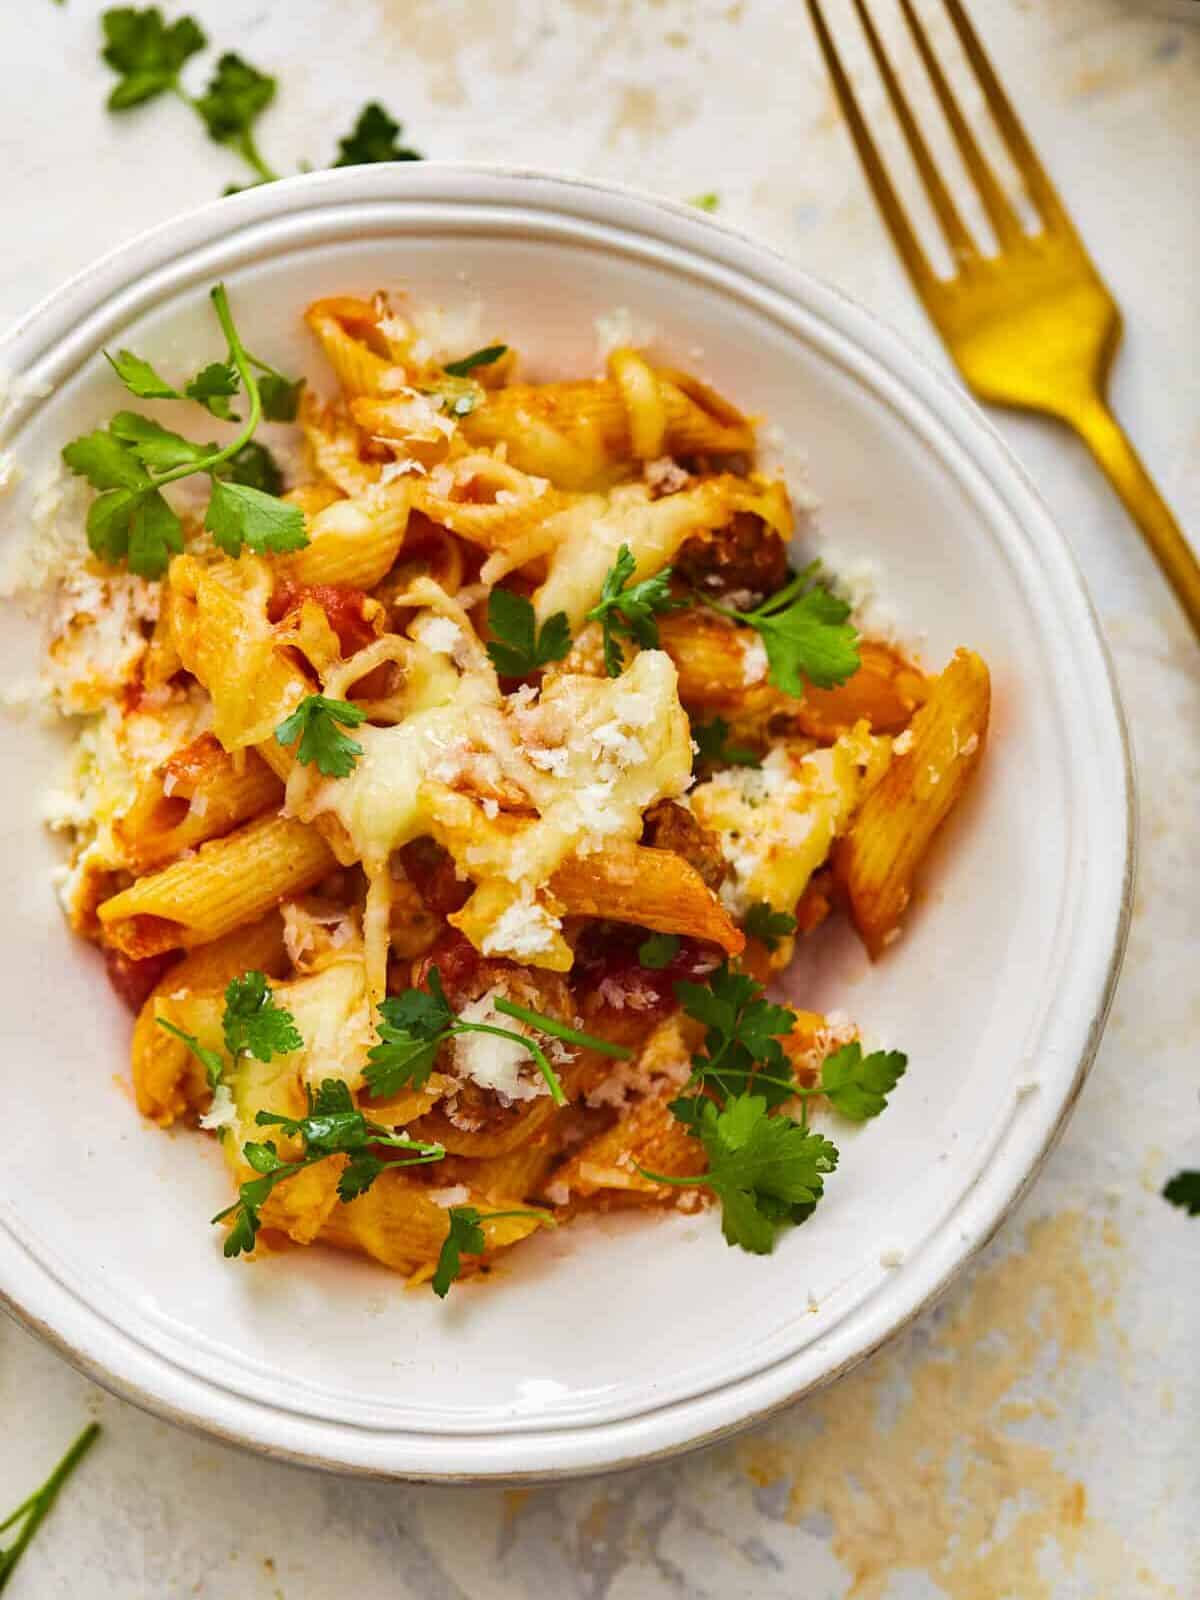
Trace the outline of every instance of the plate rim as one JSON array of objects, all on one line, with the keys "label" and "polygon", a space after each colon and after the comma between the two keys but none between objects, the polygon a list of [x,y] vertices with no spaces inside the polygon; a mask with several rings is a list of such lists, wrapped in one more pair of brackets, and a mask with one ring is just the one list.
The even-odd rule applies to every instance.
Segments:
[{"label": "plate rim", "polygon": [[[868,357],[943,427],[959,458],[974,467],[1013,514],[1039,567],[1076,608],[1072,638],[1086,638],[1104,673],[1084,679],[1088,710],[1116,732],[1123,780],[1109,810],[1124,847],[1107,882],[1120,882],[1116,918],[1075,1067],[1057,1108],[1016,1179],[991,1177],[998,1191],[984,1207],[983,1226],[950,1249],[945,1263],[878,1336],[861,1339],[823,1373],[788,1384],[785,1373],[804,1351],[782,1356],[768,1368],[630,1418],[566,1424],[539,1432],[427,1434],[405,1429],[377,1433],[256,1403],[178,1367],[115,1325],[96,1333],[101,1315],[80,1303],[5,1229],[0,1237],[0,1305],[104,1387],[177,1424],[271,1457],[341,1473],[436,1482],[534,1482],[626,1467],[679,1454],[749,1426],[842,1375],[920,1316],[988,1241],[1029,1188],[1059,1138],[1087,1077],[1110,1008],[1129,930],[1136,841],[1136,805],[1131,751],[1111,658],[1077,561],[1033,484],[993,425],[968,396],[871,312],[773,249],[708,215],[631,187],[572,175],[495,164],[438,162],[307,174],[189,211],[137,235],[50,292],[0,340],[0,355],[26,369],[61,344],[75,323],[133,285],[140,274],[213,244],[217,216],[225,245],[244,231],[303,213],[354,204],[456,203],[486,209],[509,205],[623,232],[698,256],[784,298]],[[430,1462],[431,1444],[478,1461],[460,1470]],[[30,395],[12,408],[6,421],[19,426],[35,412],[40,400]],[[747,1409],[735,1404],[738,1390],[763,1383],[771,1393]],[[964,1206],[975,1197],[999,1156],[999,1146],[962,1196]],[[732,1413],[689,1427],[686,1414],[717,1409]],[[498,1454],[538,1461],[523,1468],[496,1464]],[[106,1343],[126,1346],[124,1363],[102,1353]],[[138,1366],[159,1380],[152,1386],[133,1375]],[[72,1338],[57,1321],[83,1324]],[[74,1317],[52,1316],[71,1301]]]}]

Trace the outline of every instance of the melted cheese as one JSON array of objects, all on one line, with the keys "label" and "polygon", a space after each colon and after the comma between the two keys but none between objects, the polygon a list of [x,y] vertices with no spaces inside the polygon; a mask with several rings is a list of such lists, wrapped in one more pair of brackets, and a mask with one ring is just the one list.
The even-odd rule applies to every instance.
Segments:
[{"label": "melted cheese", "polygon": [[835,838],[845,830],[867,787],[881,776],[890,761],[890,740],[872,736],[865,721],[830,747],[809,752],[778,745],[765,758],[760,769],[734,768],[720,773],[694,790],[688,801],[698,820],[718,838],[731,871],[720,896],[733,914],[743,916],[749,907],[764,900],[775,909],[792,913],[812,874],[825,860]]},{"label": "melted cheese", "polygon": [[[558,675],[534,704],[526,692],[505,699],[482,652],[459,675],[444,655],[435,655],[417,641],[391,640],[406,662],[408,709],[392,727],[364,726],[354,732],[364,751],[349,777],[322,780],[313,767],[295,768],[288,784],[288,809],[307,820],[332,813],[344,827],[371,881],[375,905],[386,900],[393,851],[428,833],[450,850],[461,875],[477,885],[467,905],[451,919],[483,952],[566,971],[573,959],[547,886],[556,868],[569,856],[601,850],[609,840],[639,838],[643,811],[654,801],[684,793],[692,778],[688,722],[678,699],[675,667],[665,652],[643,651],[619,680]],[[381,908],[365,931],[372,988],[379,986],[385,959],[386,918]],[[325,685],[334,697],[359,675],[379,643],[344,665]],[[503,795],[507,809],[501,814],[495,796]]]}]

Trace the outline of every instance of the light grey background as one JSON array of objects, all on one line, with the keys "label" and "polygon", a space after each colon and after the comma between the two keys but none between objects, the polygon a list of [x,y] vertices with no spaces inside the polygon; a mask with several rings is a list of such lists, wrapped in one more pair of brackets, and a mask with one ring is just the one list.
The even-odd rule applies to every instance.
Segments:
[{"label": "light grey background", "polygon": [[[341,1482],[270,1464],[177,1432],[93,1388],[13,1325],[0,1324],[0,1507],[19,1501],[90,1415],[102,1419],[105,1435],[22,1565],[12,1600],[200,1595],[246,1600],[366,1593],[426,1600],[507,1600],[545,1594],[589,1600],[751,1595],[809,1600],[1147,1600],[1199,1593],[1200,1226],[1166,1207],[1157,1192],[1175,1165],[1199,1164],[1200,882],[1194,819],[1200,779],[1200,652],[1083,449],[1047,423],[1001,416],[1002,428],[1038,482],[1082,559],[1116,656],[1141,770],[1141,875],[1128,961],[1100,1058],[1069,1131],[1031,1195],[978,1265],[905,1337],[835,1388],[739,1440],[666,1466],[542,1491],[438,1490]],[[822,73],[802,0],[255,0],[194,0],[216,49],[189,70],[200,81],[218,49],[236,49],[280,78],[280,101],[263,122],[262,147],[280,168],[326,163],[365,98],[383,99],[426,155],[572,167],[683,197],[716,190],[723,214],[864,301],[943,362],[882,233]],[[1115,402],[1186,528],[1200,529],[1200,339],[1197,314],[1200,33],[1177,0],[973,0],[971,11],[1129,321]],[[243,174],[180,104],[164,100],[117,122],[102,109],[111,78],[99,60],[96,0],[26,0],[6,23],[0,137],[5,227],[0,260],[0,318],[14,319],[57,282],[140,229],[213,196]],[[847,34],[848,0],[827,0]]]}]

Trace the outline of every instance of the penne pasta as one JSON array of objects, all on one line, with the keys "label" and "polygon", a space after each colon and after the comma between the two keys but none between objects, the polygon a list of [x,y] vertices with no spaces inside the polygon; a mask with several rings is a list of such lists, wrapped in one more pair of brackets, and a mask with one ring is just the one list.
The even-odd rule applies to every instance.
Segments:
[{"label": "penne pasta", "polygon": [[961,797],[982,756],[989,722],[990,684],[987,666],[971,651],[959,650],[940,676],[931,682],[927,702],[917,713],[888,772],[867,797],[832,857],[835,878],[847,902],[852,920],[873,958],[878,958],[899,932],[901,919],[911,897],[914,880],[934,836]]},{"label": "penne pasta", "polygon": [[319,831],[284,815],[274,814],[247,824],[231,834],[202,845],[197,853],[145,877],[101,904],[97,911],[104,939],[127,956],[142,958],[172,949],[204,944],[262,916],[282,899],[310,888],[337,867],[337,859]]},{"label": "penne pasta", "polygon": [[131,870],[139,876],[269,810],[276,810],[283,799],[283,787],[277,776],[252,752],[245,752],[239,761],[228,755],[214,735],[206,732],[172,755],[141,784],[129,808],[114,824],[114,831]]},{"label": "penne pasta", "polygon": [[601,917],[664,932],[682,934],[718,945],[732,956],[744,949],[744,936],[696,869],[675,852],[636,845],[612,847],[602,856],[574,857],[558,868],[551,881],[551,890],[569,916]]}]

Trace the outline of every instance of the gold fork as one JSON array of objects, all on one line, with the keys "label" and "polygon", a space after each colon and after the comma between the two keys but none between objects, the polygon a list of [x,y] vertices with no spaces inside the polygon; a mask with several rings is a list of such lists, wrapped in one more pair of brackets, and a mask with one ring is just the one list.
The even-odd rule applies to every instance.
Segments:
[{"label": "gold fork", "polygon": [[985,256],[966,227],[933,158],[863,0],[853,2],[917,170],[954,261],[953,276],[936,276],[908,219],[859,106],[818,1],[807,0],[816,31],[842,109],[879,208],[921,300],[965,380],[980,399],[1049,413],[1077,430],[1126,506],[1195,630],[1200,636],[1200,562],[1106,401],[1107,380],[1121,333],[1121,312],[1097,272],[1014,111],[959,0],[943,0],[966,57],[1038,215],[1040,230],[1028,234],[980,149],[910,0],[899,0],[908,28],[996,237],[997,253]]}]

